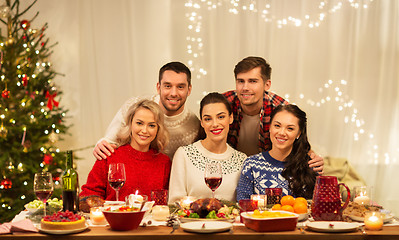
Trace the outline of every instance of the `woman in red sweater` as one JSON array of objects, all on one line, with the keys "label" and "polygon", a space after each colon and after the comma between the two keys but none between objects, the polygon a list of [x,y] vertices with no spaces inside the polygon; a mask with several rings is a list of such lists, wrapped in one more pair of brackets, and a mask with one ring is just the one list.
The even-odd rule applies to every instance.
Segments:
[{"label": "woman in red sweater", "polygon": [[96,195],[106,200],[116,200],[116,191],[109,185],[107,177],[109,164],[114,163],[124,163],[126,172],[126,181],[123,187],[119,191],[119,199],[123,199],[130,194],[135,193],[137,189],[140,194],[150,196],[151,190],[168,188],[169,179],[171,164],[169,157],[161,153],[168,141],[168,134],[163,122],[163,114],[160,108],[155,102],[148,100],[142,100],[133,105],[128,111],[125,121],[126,125],[122,127],[118,134],[117,144],[121,147],[116,148],[114,153],[106,159],[101,161],[97,160],[88,176],[87,182],[82,188],[81,197],[92,195]]}]

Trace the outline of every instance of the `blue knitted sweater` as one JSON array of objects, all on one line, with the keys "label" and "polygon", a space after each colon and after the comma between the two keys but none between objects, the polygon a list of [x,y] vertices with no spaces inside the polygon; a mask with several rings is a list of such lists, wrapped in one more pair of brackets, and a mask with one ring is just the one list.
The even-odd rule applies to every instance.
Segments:
[{"label": "blue knitted sweater", "polygon": [[238,183],[237,190],[237,202],[241,199],[250,199],[252,194],[265,194],[265,188],[273,188],[278,187],[283,189],[283,195],[292,195],[292,193],[289,189],[288,182],[281,174],[284,168],[284,162],[276,160],[270,156],[269,152],[263,152],[258,154],[248,157],[244,162],[240,178]]}]

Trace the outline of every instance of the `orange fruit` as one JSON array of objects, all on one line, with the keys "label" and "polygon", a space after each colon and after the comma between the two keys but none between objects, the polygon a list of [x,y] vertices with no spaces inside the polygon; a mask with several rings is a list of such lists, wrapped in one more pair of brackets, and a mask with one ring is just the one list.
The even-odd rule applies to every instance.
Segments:
[{"label": "orange fruit", "polygon": [[288,205],[293,206],[295,203],[295,199],[290,195],[285,195],[287,196],[283,196],[281,199],[281,205]]},{"label": "orange fruit", "polygon": [[302,202],[296,202],[293,207],[294,212],[298,214],[307,213],[307,205]]},{"label": "orange fruit", "polygon": [[298,197],[296,198],[295,199],[295,204],[299,202],[301,202],[305,204],[307,207],[307,203],[308,204],[306,199],[302,197]]},{"label": "orange fruit", "polygon": [[284,205],[281,207],[281,211],[282,210],[290,212],[294,212],[294,210],[293,206],[289,205]]},{"label": "orange fruit", "polygon": [[274,206],[273,204],[272,210],[281,210],[281,204],[275,204]]}]

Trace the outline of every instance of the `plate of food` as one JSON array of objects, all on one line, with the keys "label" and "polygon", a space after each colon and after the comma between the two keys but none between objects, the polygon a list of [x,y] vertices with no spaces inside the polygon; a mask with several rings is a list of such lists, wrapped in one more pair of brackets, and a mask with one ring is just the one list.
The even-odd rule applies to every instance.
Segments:
[{"label": "plate of food", "polygon": [[[37,212],[39,210],[43,210],[43,202],[38,200],[34,200],[24,205],[25,209],[30,213],[33,214]],[[54,211],[58,211],[62,209],[63,208],[63,204],[62,200],[58,200],[57,198],[55,198],[47,200],[48,207],[49,209],[47,210],[53,209]]]},{"label": "plate of food", "polygon": [[234,206],[228,206],[217,199],[213,198],[206,198],[204,199],[199,199],[195,201],[190,204],[189,209],[180,209],[177,213],[181,222],[183,223],[188,222],[197,222],[204,221],[202,222],[217,221],[221,221],[234,222],[235,218],[239,215],[239,210]]},{"label": "plate of food", "polygon": [[82,232],[88,228],[88,227],[87,223],[86,226],[81,228],[74,229],[62,230],[42,229],[40,225],[38,226],[38,230],[41,232],[48,233],[46,234],[63,235],[77,233]]},{"label": "plate of food", "polygon": [[353,220],[354,221],[360,222],[364,222],[364,218],[365,214],[369,211],[377,211],[382,213],[384,223],[388,223],[394,219],[394,215],[391,212],[384,209],[380,206],[376,206],[364,205],[354,202],[350,202],[347,207],[343,212],[343,215]]}]

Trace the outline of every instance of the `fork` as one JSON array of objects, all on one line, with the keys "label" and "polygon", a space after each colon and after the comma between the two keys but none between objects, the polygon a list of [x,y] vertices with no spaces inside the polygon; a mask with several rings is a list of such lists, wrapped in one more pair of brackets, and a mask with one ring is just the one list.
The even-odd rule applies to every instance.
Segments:
[{"label": "fork", "polygon": [[175,230],[179,228],[179,225],[177,224],[173,224],[173,228],[171,232],[169,233],[172,234],[173,234]]}]

